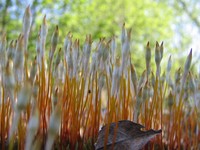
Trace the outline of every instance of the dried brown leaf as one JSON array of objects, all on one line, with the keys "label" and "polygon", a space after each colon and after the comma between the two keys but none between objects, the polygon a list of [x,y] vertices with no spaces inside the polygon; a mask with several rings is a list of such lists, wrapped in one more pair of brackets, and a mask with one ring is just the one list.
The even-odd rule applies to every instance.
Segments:
[{"label": "dried brown leaf", "polygon": [[[108,135],[107,148],[105,149],[109,150],[113,148],[115,150],[127,150],[131,149],[138,150],[142,148],[146,143],[158,134],[162,132],[161,130],[152,130],[152,129],[145,131],[141,131],[141,128],[144,128],[144,126],[140,124],[138,124],[128,120],[124,120],[117,122],[117,131],[116,128],[116,123],[111,123],[109,127],[109,133]],[[95,144],[95,149],[98,150],[103,150],[104,148],[104,143],[106,132],[107,125],[104,125],[99,132],[98,136],[97,141]],[[113,138],[115,138],[114,142],[113,143]]]}]

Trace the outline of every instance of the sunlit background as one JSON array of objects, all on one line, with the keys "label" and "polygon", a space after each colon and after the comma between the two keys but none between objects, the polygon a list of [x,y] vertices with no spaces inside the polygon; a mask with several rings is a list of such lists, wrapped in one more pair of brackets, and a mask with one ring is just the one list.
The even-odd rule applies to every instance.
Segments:
[{"label": "sunlit background", "polygon": [[[100,37],[105,37],[109,39],[111,36],[115,35],[119,37],[122,24],[125,22],[127,27],[132,29],[132,45],[131,49],[133,61],[137,68],[143,68],[144,54],[145,45],[149,41],[152,49],[154,49],[155,43],[157,40],[160,44],[164,40],[165,54],[163,66],[170,55],[172,55],[173,62],[175,66],[178,66],[184,62],[186,56],[192,47],[193,51],[193,69],[197,71],[199,70],[200,46],[199,47],[200,37],[200,0],[145,0],[141,1],[135,0],[69,0],[26,0],[28,1],[20,0],[1,0],[0,5],[0,33],[6,32],[8,41],[10,41],[17,38],[21,31],[23,15],[25,9],[29,4],[31,7],[31,11],[33,15],[32,22],[32,31],[30,37],[32,42],[29,45],[29,50],[34,57],[35,53],[35,40],[43,17],[46,13],[49,30],[48,34],[47,47],[54,28],[58,23],[60,31],[60,47],[62,47],[64,37],[70,30],[73,34],[74,39],[79,38],[83,44],[86,34],[92,34],[93,40],[93,50],[95,47],[95,42],[97,42]],[[120,46],[118,46],[118,55],[120,55]]]},{"label": "sunlit background", "polygon": [[[41,149],[49,149],[53,148],[58,149],[89,149],[118,146],[120,143],[126,146],[143,144],[149,140],[152,132],[162,129],[162,133],[145,146],[145,149],[200,149],[200,67],[200,45],[200,0],[61,0],[0,0],[0,123],[0,149],[24,149]],[[146,128],[144,133],[140,129],[142,124]],[[137,126],[128,120],[141,124]],[[123,121],[131,124],[120,125]],[[106,128],[100,128],[107,124]],[[48,25],[48,35],[46,33]]]}]

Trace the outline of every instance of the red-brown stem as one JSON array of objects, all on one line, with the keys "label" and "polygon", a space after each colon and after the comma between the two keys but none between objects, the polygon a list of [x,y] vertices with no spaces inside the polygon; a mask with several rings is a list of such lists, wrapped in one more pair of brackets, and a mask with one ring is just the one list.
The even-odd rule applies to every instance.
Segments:
[{"label": "red-brown stem", "polygon": [[[97,122],[98,124],[97,118],[98,120],[98,86],[97,83],[95,88],[96,88],[95,102],[95,107],[94,120],[94,128],[93,137],[91,138],[95,139],[95,136],[98,131],[97,126],[98,128]],[[95,78],[96,80],[97,82],[97,73]]]},{"label": "red-brown stem", "polygon": [[[161,120],[161,129],[163,129],[162,123],[163,121],[163,95],[164,97],[162,90],[162,88],[160,88],[160,106],[161,104],[160,109],[160,111],[161,115],[160,113],[161,118],[160,122]],[[162,134],[162,131],[161,134],[161,138],[160,143],[163,150]],[[162,85],[161,84],[161,86],[162,86]]]},{"label": "red-brown stem", "polygon": [[118,121],[116,121],[116,124],[114,130],[114,134],[112,142],[112,146],[111,149],[113,150],[114,148],[114,144],[116,139],[118,127]]},{"label": "red-brown stem", "polygon": [[2,96],[2,104],[1,117],[2,121],[1,119],[1,140],[2,144],[1,149],[4,150],[5,148],[5,142],[4,144],[5,138],[4,140],[5,136],[5,132],[4,134],[5,128],[5,109],[4,111],[5,104],[4,93],[4,89],[3,87]]}]

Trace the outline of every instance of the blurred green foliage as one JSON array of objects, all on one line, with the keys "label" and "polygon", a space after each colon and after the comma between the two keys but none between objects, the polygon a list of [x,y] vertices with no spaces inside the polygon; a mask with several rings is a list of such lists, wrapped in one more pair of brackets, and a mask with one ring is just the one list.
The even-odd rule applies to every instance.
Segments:
[{"label": "blurred green foliage", "polygon": [[[164,41],[165,48],[169,51],[173,51],[172,46],[173,38],[173,23],[175,20],[173,8],[165,1],[145,0],[141,1],[135,0],[118,0],[120,1],[112,0],[65,0],[61,1],[57,0],[35,0],[31,1],[29,0],[25,2],[21,0],[5,0],[0,3],[0,31],[6,31],[8,41],[10,41],[17,38],[21,31],[23,14],[26,6],[30,3],[33,16],[29,47],[32,58],[34,56],[36,39],[42,19],[46,13],[49,29],[47,43],[47,49],[48,51],[51,36],[56,25],[59,24],[60,36],[59,46],[62,47],[63,45],[64,38],[70,30],[73,34],[73,39],[79,38],[82,45],[86,34],[92,34],[94,44],[93,49],[95,48],[95,44],[101,36],[109,39],[112,35],[117,35],[119,39],[122,24],[125,22],[127,27],[132,29],[132,45],[131,49],[133,62],[137,68],[144,68],[144,52],[146,43],[150,40],[150,46],[154,52],[155,42],[159,42]],[[118,43],[118,54],[119,56],[121,51],[121,47]],[[188,43],[187,38],[184,38],[182,42]],[[164,60],[167,60],[169,56],[165,56]]]}]

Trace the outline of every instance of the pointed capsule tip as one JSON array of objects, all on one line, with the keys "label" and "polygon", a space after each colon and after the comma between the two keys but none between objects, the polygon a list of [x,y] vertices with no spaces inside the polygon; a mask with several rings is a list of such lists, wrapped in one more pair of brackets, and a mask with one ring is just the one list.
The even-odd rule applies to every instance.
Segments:
[{"label": "pointed capsule tip", "polygon": [[46,24],[46,13],[43,18],[43,24]]},{"label": "pointed capsule tip", "polygon": [[56,30],[58,30],[58,25],[56,25]]},{"label": "pointed capsule tip", "polygon": [[30,4],[25,8],[28,10],[30,9]]},{"label": "pointed capsule tip", "polygon": [[88,36],[88,41],[90,45],[92,42],[92,37],[90,33]]},{"label": "pointed capsule tip", "polygon": [[192,57],[192,49],[191,47],[189,54],[188,53],[188,57],[191,61]]},{"label": "pointed capsule tip", "polygon": [[14,41],[12,40],[11,39],[10,45],[13,45]]},{"label": "pointed capsule tip", "polygon": [[159,47],[159,44],[157,40],[156,43],[156,47]]},{"label": "pointed capsule tip", "polygon": [[20,33],[17,40],[19,40],[21,37],[21,33]]},{"label": "pointed capsule tip", "polygon": [[170,55],[168,60],[171,60],[171,53]]},{"label": "pointed capsule tip", "polygon": [[190,54],[192,54],[192,47],[190,50]]},{"label": "pointed capsule tip", "polygon": [[30,15],[31,11],[30,8],[30,4],[26,7],[25,12],[26,14]]},{"label": "pointed capsule tip", "polygon": [[147,44],[148,45],[151,43],[148,41]]}]

